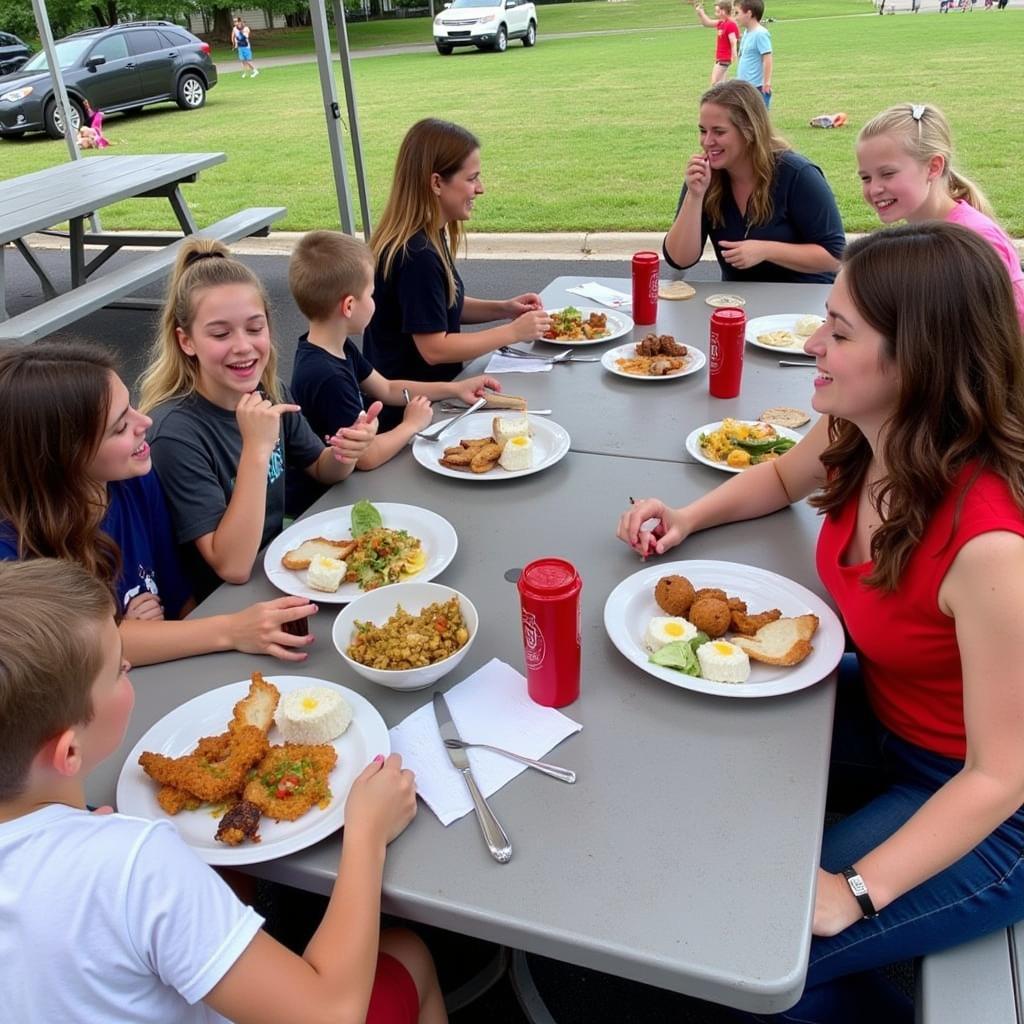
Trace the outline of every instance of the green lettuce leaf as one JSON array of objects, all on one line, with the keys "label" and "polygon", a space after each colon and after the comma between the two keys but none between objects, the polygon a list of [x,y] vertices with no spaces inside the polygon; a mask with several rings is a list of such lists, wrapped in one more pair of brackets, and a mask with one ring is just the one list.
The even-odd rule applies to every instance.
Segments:
[{"label": "green lettuce leaf", "polygon": [[660,666],[675,669],[688,675],[699,676],[699,663],[690,641],[679,640],[665,645],[658,651],[650,656],[650,662]]},{"label": "green lettuce leaf", "polygon": [[351,515],[351,532],[353,538],[357,538],[373,529],[382,526],[382,518],[379,512],[372,503],[365,499],[357,502],[353,507]]}]

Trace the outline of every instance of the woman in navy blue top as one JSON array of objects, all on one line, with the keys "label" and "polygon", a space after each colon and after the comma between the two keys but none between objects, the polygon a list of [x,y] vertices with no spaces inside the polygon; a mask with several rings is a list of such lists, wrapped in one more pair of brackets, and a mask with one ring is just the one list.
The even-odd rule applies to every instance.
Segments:
[{"label": "woman in navy blue top", "polygon": [[[375,313],[363,336],[363,353],[384,378],[450,382],[461,372],[463,363],[504,345],[538,339],[550,327],[550,320],[536,294],[528,293],[505,300],[483,300],[467,296],[453,258],[464,236],[463,223],[470,218],[476,197],[485,191],[481,180],[479,142],[470,132],[454,124],[436,119],[424,119],[411,126],[399,150],[390,197],[370,242],[375,261]],[[503,318],[512,322],[487,330],[462,334],[461,325],[492,322]],[[400,418],[401,410],[390,410]]]},{"label": "woman in navy blue top", "polygon": [[821,170],[774,134],[761,94],[746,82],[732,80],[714,85],[701,99],[699,128],[701,152],[689,160],[675,220],[664,240],[664,254],[670,265],[683,270],[699,261],[709,235],[725,280],[803,283],[832,283],[845,243],[845,234],[834,196]]},{"label": "woman in navy blue top", "polygon": [[152,466],[145,432],[153,421],[131,407],[128,391],[105,350],[79,344],[44,344],[8,349],[0,354],[0,560],[55,557],[78,562],[110,586],[118,601],[125,656],[132,663],[145,664],[219,650],[269,653],[288,660],[302,660],[311,636],[296,637],[284,631],[283,624],[313,614],[317,608],[302,598],[284,597],[231,614],[181,620],[195,604],[178,559],[164,495]]}]

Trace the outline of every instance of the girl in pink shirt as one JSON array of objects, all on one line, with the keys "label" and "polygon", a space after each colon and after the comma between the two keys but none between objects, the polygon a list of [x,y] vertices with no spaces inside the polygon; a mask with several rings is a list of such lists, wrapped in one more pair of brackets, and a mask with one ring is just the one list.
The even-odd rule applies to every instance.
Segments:
[{"label": "girl in pink shirt", "polygon": [[952,169],[952,146],[950,126],[943,112],[933,105],[904,103],[890,108],[877,115],[862,128],[857,141],[857,157],[864,198],[886,225],[903,220],[913,223],[929,220],[942,220],[959,224],[981,235],[997,251],[1009,274],[1020,322],[1024,327],[1024,277],[1019,256],[1013,242],[994,219],[994,214],[981,190],[971,181]]}]

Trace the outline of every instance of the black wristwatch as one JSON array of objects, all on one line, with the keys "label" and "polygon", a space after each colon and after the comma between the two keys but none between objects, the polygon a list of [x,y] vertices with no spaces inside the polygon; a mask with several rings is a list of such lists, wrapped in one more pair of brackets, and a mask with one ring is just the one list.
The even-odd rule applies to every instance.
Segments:
[{"label": "black wristwatch", "polygon": [[870,919],[876,917],[878,913],[870,897],[866,884],[854,867],[848,866],[841,870],[842,875],[844,876],[851,891],[858,903],[865,919]]}]

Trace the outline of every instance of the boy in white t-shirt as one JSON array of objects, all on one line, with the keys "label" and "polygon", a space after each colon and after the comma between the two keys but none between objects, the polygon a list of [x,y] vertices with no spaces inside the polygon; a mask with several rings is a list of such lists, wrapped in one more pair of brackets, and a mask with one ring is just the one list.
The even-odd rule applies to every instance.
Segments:
[{"label": "boy in white t-shirt", "polygon": [[262,918],[238,900],[225,883],[186,846],[170,823],[86,811],[84,785],[89,772],[119,748],[135,701],[107,588],[76,564],[40,559],[0,564],[0,964],[0,1005],[10,1021],[143,1022],[287,1022],[319,1021],[433,1024],[447,1020],[429,952],[410,932],[378,934],[381,877],[386,845],[404,829],[415,812],[415,781],[396,756],[374,760],[354,783],[346,807],[345,841],[335,889],[321,925],[300,958],[261,931]]}]

